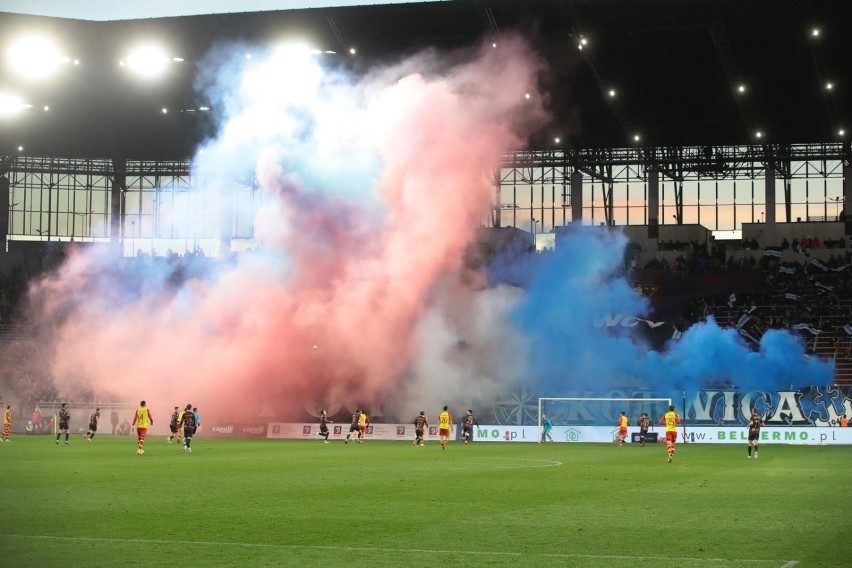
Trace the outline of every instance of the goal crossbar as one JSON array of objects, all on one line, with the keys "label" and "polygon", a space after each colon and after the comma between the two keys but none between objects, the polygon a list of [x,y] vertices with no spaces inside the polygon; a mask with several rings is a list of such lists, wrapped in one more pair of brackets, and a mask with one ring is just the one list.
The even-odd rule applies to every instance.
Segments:
[{"label": "goal crossbar", "polygon": [[647,403],[663,403],[667,406],[672,404],[672,398],[602,398],[580,397],[538,397],[538,414],[537,418],[539,428],[541,428],[542,422],[542,405],[548,401],[565,402],[594,402],[592,403],[605,402],[638,403],[646,404]]}]

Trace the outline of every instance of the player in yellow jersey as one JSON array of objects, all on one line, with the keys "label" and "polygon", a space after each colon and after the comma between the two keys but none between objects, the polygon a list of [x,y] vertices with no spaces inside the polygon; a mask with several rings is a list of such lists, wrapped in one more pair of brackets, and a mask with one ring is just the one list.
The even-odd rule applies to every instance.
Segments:
[{"label": "player in yellow jersey", "polygon": [[664,424],[666,429],[666,435],[668,458],[667,462],[671,463],[675,452],[675,443],[677,439],[677,426],[680,422],[680,417],[675,411],[674,405],[669,405],[669,411],[660,419],[660,424]]},{"label": "player in yellow jersey", "polygon": [[367,426],[369,422],[369,419],[366,413],[362,409],[359,414],[358,423],[358,443],[362,443],[365,438],[366,434]]},{"label": "player in yellow jersey", "polygon": [[444,406],[442,411],[439,416],[438,421],[440,441],[442,449],[445,449],[449,439],[452,420],[452,416],[448,411],[448,407]]},{"label": "player in yellow jersey", "polygon": [[3,442],[11,442],[10,437],[12,418],[12,414],[11,405],[7,405],[4,413],[4,417],[2,439]]},{"label": "player in yellow jersey", "polygon": [[623,447],[624,440],[626,439],[628,432],[627,428],[630,422],[626,415],[624,411],[622,411],[618,419],[618,434],[617,439],[619,447]]},{"label": "player in yellow jersey", "polygon": [[147,434],[148,427],[153,425],[153,419],[149,409],[146,407],[146,401],[140,401],[140,406],[135,413],[133,418],[132,425],[136,427],[137,433],[137,454],[144,454],[144,441]]}]

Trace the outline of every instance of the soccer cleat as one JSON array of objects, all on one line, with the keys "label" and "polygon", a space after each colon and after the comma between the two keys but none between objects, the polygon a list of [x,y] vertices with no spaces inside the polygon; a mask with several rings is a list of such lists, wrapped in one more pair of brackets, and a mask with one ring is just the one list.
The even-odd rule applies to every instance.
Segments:
[{"label": "soccer cleat", "polygon": [[758,455],[756,452],[754,455],[754,459],[758,459]]},{"label": "soccer cleat", "polygon": [[327,443],[331,443],[327,440],[324,440],[324,443],[329,444]]},{"label": "soccer cleat", "polygon": [[747,455],[747,458],[750,459],[753,457],[751,455]]},{"label": "soccer cleat", "polygon": [[673,457],[672,455],[669,455],[667,461],[668,463],[672,463]]},{"label": "soccer cleat", "polygon": [[187,450],[190,454],[192,452],[191,447],[188,447]]},{"label": "soccer cleat", "polygon": [[183,446],[183,452],[186,453],[188,448],[185,446]]},{"label": "soccer cleat", "polygon": [[56,445],[59,445],[60,441],[59,443],[59,440],[57,440],[55,441]]},{"label": "soccer cleat", "polygon": [[65,443],[65,445],[70,445],[70,441],[66,440]]},{"label": "soccer cleat", "polygon": [[92,439],[90,438],[86,438],[88,442],[92,442]]}]

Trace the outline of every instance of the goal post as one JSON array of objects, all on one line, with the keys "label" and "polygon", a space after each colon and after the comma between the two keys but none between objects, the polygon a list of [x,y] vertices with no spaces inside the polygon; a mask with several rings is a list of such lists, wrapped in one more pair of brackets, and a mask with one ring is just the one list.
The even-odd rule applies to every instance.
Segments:
[{"label": "goal post", "polygon": [[660,419],[668,410],[672,402],[672,398],[637,398],[539,397],[538,402],[538,425],[539,439],[543,441],[544,433],[543,420],[546,415],[553,427],[551,437],[557,441],[572,442],[586,441],[593,442],[613,441],[617,432],[617,423],[620,415],[623,411],[630,421],[629,431],[638,432],[638,420],[644,412],[649,415],[652,430],[658,424]]}]

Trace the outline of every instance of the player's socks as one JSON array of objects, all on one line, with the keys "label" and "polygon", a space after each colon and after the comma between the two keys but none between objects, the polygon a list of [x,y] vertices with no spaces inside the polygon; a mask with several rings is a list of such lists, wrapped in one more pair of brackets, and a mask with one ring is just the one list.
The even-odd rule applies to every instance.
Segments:
[{"label": "player's socks", "polygon": [[748,457],[751,457],[752,451],[752,447],[750,446],[748,446]]},{"label": "player's socks", "polygon": [[68,443],[69,441],[69,433],[66,433],[65,436],[65,442]]}]

